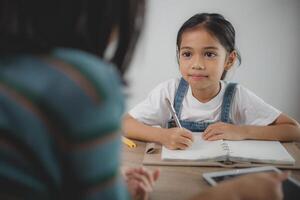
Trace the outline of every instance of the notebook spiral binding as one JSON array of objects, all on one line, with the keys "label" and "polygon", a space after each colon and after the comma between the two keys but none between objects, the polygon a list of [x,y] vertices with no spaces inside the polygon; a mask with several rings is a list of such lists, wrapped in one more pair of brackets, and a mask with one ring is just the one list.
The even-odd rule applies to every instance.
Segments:
[{"label": "notebook spiral binding", "polygon": [[229,145],[225,142],[224,142],[220,145],[222,145],[222,148],[225,152],[226,150],[228,154],[230,150],[229,148]]},{"label": "notebook spiral binding", "polygon": [[229,156],[231,152],[232,153],[230,150],[228,143],[224,142],[222,142],[221,145],[223,150],[226,151],[226,157],[227,157],[225,161],[224,160],[224,164],[228,164],[228,165],[233,163],[233,162],[229,160]]}]

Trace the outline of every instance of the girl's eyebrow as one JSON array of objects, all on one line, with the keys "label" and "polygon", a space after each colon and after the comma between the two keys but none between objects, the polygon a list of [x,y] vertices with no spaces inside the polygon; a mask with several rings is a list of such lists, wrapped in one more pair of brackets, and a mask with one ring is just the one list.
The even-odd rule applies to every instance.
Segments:
[{"label": "girl's eyebrow", "polygon": [[193,48],[189,47],[182,47],[179,49],[183,50],[181,49],[189,49],[189,50]]},{"label": "girl's eyebrow", "polygon": [[209,47],[204,47],[204,49],[211,49],[218,50],[220,48],[213,46],[207,46]]},{"label": "girl's eyebrow", "polygon": [[[217,50],[220,48],[213,46],[209,46],[202,48],[206,50],[209,49]],[[192,48],[187,46],[187,47],[184,46],[179,49],[181,50],[186,49],[190,50],[194,48]]]}]

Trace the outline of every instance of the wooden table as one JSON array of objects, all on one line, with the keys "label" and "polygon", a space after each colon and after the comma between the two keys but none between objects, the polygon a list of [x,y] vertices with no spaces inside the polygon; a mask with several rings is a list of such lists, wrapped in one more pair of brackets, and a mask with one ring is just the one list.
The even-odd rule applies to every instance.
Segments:
[{"label": "wooden table", "polygon": [[[155,200],[166,200],[170,199],[174,200],[178,199],[183,200],[187,199],[210,187],[205,181],[202,177],[202,173],[207,172],[226,170],[231,168],[209,167],[199,167],[177,166],[144,166],[149,169],[154,169],[159,168],[161,173],[160,177],[155,185],[154,190],[150,195],[150,199]],[[142,166],[142,162],[144,154],[145,148],[146,143],[137,141],[136,140],[137,147],[131,149],[124,145],[122,149],[122,167],[137,167]],[[300,180],[300,170],[291,170],[292,176],[298,180]]]}]

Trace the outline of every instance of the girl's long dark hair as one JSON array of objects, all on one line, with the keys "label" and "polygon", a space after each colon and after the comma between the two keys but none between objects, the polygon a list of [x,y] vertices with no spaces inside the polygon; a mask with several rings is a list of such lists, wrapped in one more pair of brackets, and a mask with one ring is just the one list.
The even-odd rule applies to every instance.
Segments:
[{"label": "girl's long dark hair", "polygon": [[125,72],[131,59],[135,45],[143,23],[144,12],[145,4],[144,0],[41,0],[0,0],[0,55],[8,55],[22,53],[38,53],[36,54],[46,53],[57,47],[77,48],[94,54],[102,58],[109,43],[110,36],[114,29],[118,29],[118,44],[114,55],[111,60],[118,68],[122,75]]}]

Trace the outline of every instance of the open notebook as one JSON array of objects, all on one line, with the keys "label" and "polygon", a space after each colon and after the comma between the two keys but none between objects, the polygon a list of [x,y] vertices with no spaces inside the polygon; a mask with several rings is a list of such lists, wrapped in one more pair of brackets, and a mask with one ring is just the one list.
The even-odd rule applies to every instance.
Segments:
[{"label": "open notebook", "polygon": [[276,164],[282,164],[291,165],[295,163],[294,159],[278,141],[262,141],[254,140],[232,141],[225,140],[211,141],[206,141],[201,138],[202,133],[194,133],[194,141],[193,145],[189,148],[185,150],[170,150],[162,146],[162,155],[161,153],[162,160],[199,161],[216,161],[249,162],[261,163]]}]

